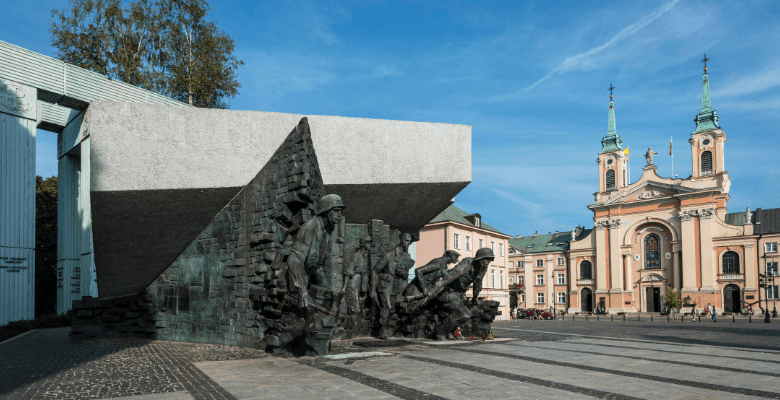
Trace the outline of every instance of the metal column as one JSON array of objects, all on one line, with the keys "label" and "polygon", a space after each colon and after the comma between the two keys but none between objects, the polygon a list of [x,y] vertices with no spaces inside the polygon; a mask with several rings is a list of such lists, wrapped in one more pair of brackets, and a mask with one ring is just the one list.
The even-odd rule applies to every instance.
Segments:
[{"label": "metal column", "polygon": [[0,303],[0,326],[12,321],[34,319],[35,296],[35,206],[37,93],[36,89],[0,78],[0,222]]}]

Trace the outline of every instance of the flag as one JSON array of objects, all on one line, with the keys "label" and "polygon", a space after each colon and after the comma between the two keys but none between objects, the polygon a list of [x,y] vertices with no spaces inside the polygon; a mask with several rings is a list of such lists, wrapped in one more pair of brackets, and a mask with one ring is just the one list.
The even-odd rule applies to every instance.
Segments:
[{"label": "flag", "polygon": [[629,147],[627,147],[624,152],[626,154],[624,155],[629,155]]},{"label": "flag", "polygon": [[670,137],[670,156],[673,155],[672,150],[672,137]]}]

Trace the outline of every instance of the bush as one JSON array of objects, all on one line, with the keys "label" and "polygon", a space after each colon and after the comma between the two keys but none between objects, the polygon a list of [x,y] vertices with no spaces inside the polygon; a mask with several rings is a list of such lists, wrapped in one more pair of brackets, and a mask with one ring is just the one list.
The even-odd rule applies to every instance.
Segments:
[{"label": "bush", "polygon": [[63,327],[71,326],[70,318],[65,315],[47,315],[31,320],[26,320],[11,322],[0,327],[0,342],[4,341],[20,334],[36,329]]}]

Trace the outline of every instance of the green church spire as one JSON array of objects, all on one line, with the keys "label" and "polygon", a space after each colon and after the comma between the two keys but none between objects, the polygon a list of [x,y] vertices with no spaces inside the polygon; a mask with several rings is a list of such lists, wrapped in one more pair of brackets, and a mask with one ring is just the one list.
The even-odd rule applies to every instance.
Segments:
[{"label": "green church spire", "polygon": [[602,154],[622,150],[622,138],[617,134],[615,126],[615,121],[614,104],[612,92],[614,88],[610,83],[610,99],[609,103],[608,126],[608,133],[602,140],[603,150],[599,153]]},{"label": "green church spire", "polygon": [[707,71],[706,63],[710,58],[706,58],[706,52],[702,61],[704,64],[702,103],[702,109],[701,111],[694,120],[696,123],[697,127],[693,134],[697,133],[715,130],[720,128],[718,124],[718,117],[716,111],[712,110],[710,97],[709,78]]}]

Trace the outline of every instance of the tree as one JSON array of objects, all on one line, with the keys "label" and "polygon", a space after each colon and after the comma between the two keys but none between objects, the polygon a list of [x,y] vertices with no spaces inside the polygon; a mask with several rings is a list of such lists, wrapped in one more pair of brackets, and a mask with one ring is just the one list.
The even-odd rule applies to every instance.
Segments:
[{"label": "tree", "polygon": [[57,181],[56,175],[44,180],[41,176],[36,176],[36,230],[35,237],[36,241],[35,248],[35,317],[56,313],[57,297]]},{"label": "tree", "polygon": [[664,306],[667,307],[667,310],[670,310],[674,308],[678,308],[682,306],[681,296],[680,292],[675,291],[670,284],[667,289],[664,301]]},{"label": "tree", "polygon": [[233,97],[238,93],[237,68],[244,64],[233,55],[235,45],[233,40],[212,22],[205,19],[210,6],[203,0],[133,0],[124,7],[122,0],[70,0],[70,10],[52,10],[53,21],[49,27],[52,37],[52,44],[58,51],[58,57],[64,61],[105,75],[118,80],[186,102],[197,107],[227,108],[226,98]]}]

